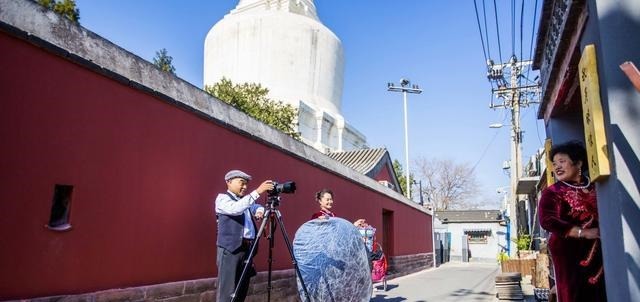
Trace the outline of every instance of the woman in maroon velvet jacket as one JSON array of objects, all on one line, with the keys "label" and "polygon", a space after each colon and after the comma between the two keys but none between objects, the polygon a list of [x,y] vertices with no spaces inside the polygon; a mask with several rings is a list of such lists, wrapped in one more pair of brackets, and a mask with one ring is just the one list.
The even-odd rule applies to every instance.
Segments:
[{"label": "woman in maroon velvet jacket", "polygon": [[565,302],[606,301],[603,269],[596,195],[595,187],[587,176],[582,176],[582,167],[587,165],[586,151],[580,142],[569,142],[552,148],[550,156],[553,162],[553,168],[557,182],[543,191],[539,205],[539,214],[541,226],[551,233],[549,241],[549,248],[555,271],[557,293],[559,302]]},{"label": "woman in maroon velvet jacket", "polygon": [[[334,213],[331,211],[333,204],[333,192],[328,189],[323,189],[316,193],[316,199],[320,207],[320,211],[313,214],[311,219],[317,219],[315,218],[326,219],[332,217],[336,217]],[[357,219],[353,224],[357,227],[365,227],[366,223],[365,219]]]}]

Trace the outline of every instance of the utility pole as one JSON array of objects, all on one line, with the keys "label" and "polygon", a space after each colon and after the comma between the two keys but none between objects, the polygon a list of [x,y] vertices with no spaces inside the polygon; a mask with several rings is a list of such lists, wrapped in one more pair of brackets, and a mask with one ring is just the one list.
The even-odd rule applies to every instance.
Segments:
[{"label": "utility pole", "polygon": [[[518,224],[518,205],[520,198],[516,192],[518,180],[520,179],[522,171],[522,158],[521,153],[522,133],[520,125],[520,94],[518,89],[513,89],[511,95],[511,121],[512,125],[511,142],[511,160],[512,168],[510,172],[510,181],[512,201],[510,204],[510,216],[511,221],[510,228],[510,236],[517,238],[519,229]],[[511,76],[511,87],[518,87],[518,77],[520,76],[522,68],[516,64],[515,56],[510,60]]]},{"label": "utility pole", "polygon": [[[490,108],[507,108],[511,110],[511,141],[510,152],[511,156],[510,165],[510,200],[508,204],[508,213],[510,221],[509,230],[510,237],[517,238],[518,234],[518,223],[517,210],[520,197],[516,194],[518,181],[521,177],[522,173],[522,131],[520,125],[520,108],[525,107],[533,103],[538,103],[534,99],[539,93],[539,84],[520,86],[520,79],[525,66],[531,65],[532,61],[525,61],[519,62],[514,54],[510,59],[508,63],[500,64],[495,64],[490,60],[487,62],[488,66],[487,78],[497,84],[497,88],[492,89],[492,93],[502,100],[502,103],[495,104],[492,99]],[[510,79],[509,84],[505,78],[505,69],[510,75]],[[513,238],[507,238],[508,241]]]}]

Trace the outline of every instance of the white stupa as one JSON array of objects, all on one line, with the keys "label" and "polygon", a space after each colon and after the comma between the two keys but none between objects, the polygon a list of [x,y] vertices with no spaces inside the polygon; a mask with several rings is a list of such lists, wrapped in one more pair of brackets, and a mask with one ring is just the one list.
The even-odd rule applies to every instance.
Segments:
[{"label": "white stupa", "polygon": [[270,90],[269,97],[293,105],[299,109],[298,128],[304,142],[324,152],[351,150],[366,146],[366,137],[347,123],[341,113],[341,101],[343,86],[344,58],[341,43],[337,36],[321,23],[318,18],[313,0],[240,0],[237,6],[220,21],[213,26],[205,38],[204,59],[204,85],[213,85],[225,77],[236,83],[258,83]]}]

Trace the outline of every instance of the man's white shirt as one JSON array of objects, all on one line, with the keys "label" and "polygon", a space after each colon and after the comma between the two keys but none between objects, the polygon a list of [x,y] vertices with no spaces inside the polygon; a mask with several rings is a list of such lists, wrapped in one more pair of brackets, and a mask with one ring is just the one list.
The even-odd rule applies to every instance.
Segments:
[{"label": "man's white shirt", "polygon": [[227,194],[219,194],[216,199],[215,204],[215,211],[217,214],[234,215],[244,214],[244,219],[243,238],[251,239],[255,239],[255,231],[252,219],[252,213],[264,213],[264,207],[256,203],[260,195],[254,190],[250,194],[240,197],[230,191],[226,191],[238,200],[234,200]]}]

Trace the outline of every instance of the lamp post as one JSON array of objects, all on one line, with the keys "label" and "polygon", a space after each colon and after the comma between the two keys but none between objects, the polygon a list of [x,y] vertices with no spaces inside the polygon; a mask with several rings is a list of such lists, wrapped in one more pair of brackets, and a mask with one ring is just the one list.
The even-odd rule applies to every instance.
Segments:
[{"label": "lamp post", "polygon": [[408,129],[407,106],[407,93],[421,94],[422,90],[416,85],[409,85],[411,84],[410,80],[402,78],[400,81],[400,86],[397,86],[391,82],[387,83],[387,90],[395,92],[403,92],[404,121],[405,139],[405,181],[407,193],[407,197],[411,200],[411,192],[410,188],[411,184],[409,177],[409,148]]}]

